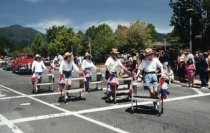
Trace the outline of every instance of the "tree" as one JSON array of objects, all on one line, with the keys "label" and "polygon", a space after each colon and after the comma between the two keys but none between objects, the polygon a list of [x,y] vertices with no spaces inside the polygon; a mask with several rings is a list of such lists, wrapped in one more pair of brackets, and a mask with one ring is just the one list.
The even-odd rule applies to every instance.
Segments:
[{"label": "tree", "polygon": [[[49,52],[51,56],[56,54],[59,53],[63,54],[68,51],[72,51],[73,53],[73,48],[79,47],[78,46],[79,42],[80,42],[78,37],[76,33],[73,30],[73,28],[67,28],[63,26],[53,26],[53,27],[48,29],[47,32],[47,38],[49,49],[51,52]],[[52,53],[53,50],[54,53]]]},{"label": "tree", "polygon": [[106,24],[102,24],[97,27],[93,26],[87,29],[85,34],[86,34],[88,40],[90,41],[91,45],[92,53],[91,53],[96,60],[101,61],[103,58],[104,60],[104,55],[107,55],[110,51],[113,46],[114,42],[113,32],[111,28]]},{"label": "tree", "polygon": [[125,47],[124,46],[128,44],[128,30],[129,28],[125,26],[119,25],[118,26],[118,27],[115,32],[114,35],[115,43],[115,47],[117,47],[120,51],[124,51]]},{"label": "tree", "polygon": [[130,26],[128,30],[128,43],[125,47],[130,51],[127,52],[134,52],[138,51],[142,49],[145,49],[147,47],[151,47],[153,42],[155,39],[152,34],[154,34],[153,32],[152,25],[148,24],[144,22],[143,22],[138,21],[130,25]]},{"label": "tree", "polygon": [[[194,50],[197,49],[204,47],[204,45],[202,42],[202,37],[201,40],[200,40],[195,37],[198,35],[203,35],[204,24],[204,20],[203,16],[204,12],[203,8],[203,4],[202,0],[170,0],[170,6],[173,10],[173,14],[171,18],[171,26],[174,26],[174,31],[173,29],[174,34],[178,36],[180,39],[180,44],[184,44],[185,48],[189,46],[189,36],[190,26],[189,22],[191,16],[192,19],[192,45]],[[193,10],[188,10],[191,9]]]},{"label": "tree", "polygon": [[8,55],[15,50],[15,46],[12,44],[14,43],[12,43],[5,38],[1,37],[0,38],[0,55]]},{"label": "tree", "polygon": [[[45,50],[47,50],[47,46],[46,41],[45,42],[41,34],[39,33],[38,32],[35,36],[35,37],[31,45],[31,48],[34,54],[39,54],[45,57],[48,56],[48,52]],[[27,50],[31,51],[30,50],[30,49],[27,48]]]}]

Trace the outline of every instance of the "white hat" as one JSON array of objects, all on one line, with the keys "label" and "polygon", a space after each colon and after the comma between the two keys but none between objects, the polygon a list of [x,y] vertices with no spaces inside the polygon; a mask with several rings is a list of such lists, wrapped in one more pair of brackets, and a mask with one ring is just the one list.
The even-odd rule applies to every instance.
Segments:
[{"label": "white hat", "polygon": [[118,54],[119,53],[117,49],[116,48],[112,48],[112,52],[111,50],[110,54],[115,53],[113,54]]},{"label": "white hat", "polygon": [[38,53],[37,55],[36,53],[35,58],[41,58],[41,57]]},{"label": "white hat", "polygon": [[64,59],[68,56],[69,56],[73,55],[69,52],[66,52],[63,57]]},{"label": "white hat", "polygon": [[86,51],[85,56],[85,57],[90,56],[91,56],[88,51],[87,53]]}]

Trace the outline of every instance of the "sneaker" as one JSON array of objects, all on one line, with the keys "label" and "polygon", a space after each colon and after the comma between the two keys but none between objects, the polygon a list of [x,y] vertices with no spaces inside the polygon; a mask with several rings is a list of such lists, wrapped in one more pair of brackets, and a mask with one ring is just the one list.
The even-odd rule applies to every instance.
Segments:
[{"label": "sneaker", "polygon": [[111,96],[108,98],[112,101],[114,98]]},{"label": "sneaker", "polygon": [[203,86],[203,87],[200,88],[206,90],[207,88]]},{"label": "sneaker", "polygon": [[158,109],[158,107],[159,103],[155,102],[153,102],[153,107],[154,105],[153,109],[157,111]]}]

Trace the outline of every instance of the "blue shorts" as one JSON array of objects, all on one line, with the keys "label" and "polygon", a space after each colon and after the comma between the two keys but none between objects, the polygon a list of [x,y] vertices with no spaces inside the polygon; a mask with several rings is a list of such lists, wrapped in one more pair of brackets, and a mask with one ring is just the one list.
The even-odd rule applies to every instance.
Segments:
[{"label": "blue shorts", "polygon": [[69,79],[71,76],[71,72],[73,71],[63,71],[63,72],[65,79]]},{"label": "blue shorts", "polygon": [[43,72],[35,72],[35,76],[38,78],[42,77],[43,76]]},{"label": "blue shorts", "polygon": [[[156,73],[147,73],[149,74],[145,74],[144,79],[144,83],[154,83],[158,82],[157,76]],[[144,89],[149,89],[150,90],[154,88],[153,86],[145,86]]]}]

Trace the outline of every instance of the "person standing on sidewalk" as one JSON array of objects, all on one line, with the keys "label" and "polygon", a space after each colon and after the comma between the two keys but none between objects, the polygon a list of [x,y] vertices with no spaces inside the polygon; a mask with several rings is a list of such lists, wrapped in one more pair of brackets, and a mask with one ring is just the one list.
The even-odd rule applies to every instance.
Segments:
[{"label": "person standing on sidewalk", "polygon": [[195,86],[194,85],[194,80],[196,68],[194,63],[193,62],[193,61],[190,57],[190,60],[189,58],[187,62],[186,69],[188,78],[189,88],[191,84],[191,87]]},{"label": "person standing on sidewalk", "polygon": [[185,80],[185,73],[186,75],[185,67],[186,63],[185,65],[186,57],[184,53],[184,51],[181,51],[179,55],[178,56],[177,60],[178,64],[178,74],[181,82]]},{"label": "person standing on sidewalk", "polygon": [[[208,67],[207,71],[208,75],[208,77],[207,81],[209,82],[210,76],[210,50],[208,50],[208,56],[206,60],[207,60]],[[210,88],[209,87],[209,89],[210,89]]]},{"label": "person standing on sidewalk", "polygon": [[201,82],[201,88],[204,89],[208,86],[207,75],[207,73],[208,65],[204,56],[203,53],[200,53],[199,56],[198,65],[197,66],[198,72]]}]

